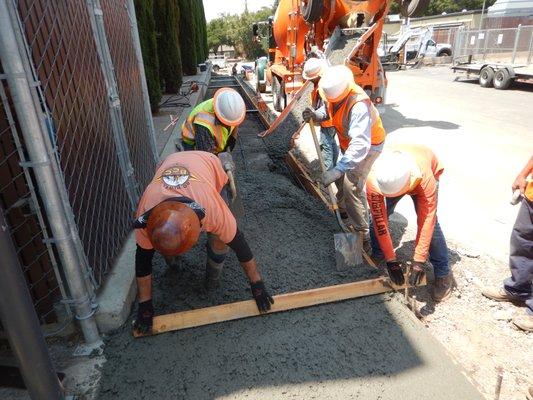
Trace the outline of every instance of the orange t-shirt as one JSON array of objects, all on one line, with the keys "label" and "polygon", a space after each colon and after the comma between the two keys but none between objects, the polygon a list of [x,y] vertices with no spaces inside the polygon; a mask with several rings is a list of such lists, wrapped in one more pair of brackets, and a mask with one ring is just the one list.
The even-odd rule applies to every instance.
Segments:
[{"label": "orange t-shirt", "polygon": [[[139,202],[136,214],[137,218],[164,200],[172,197],[185,196],[200,204],[205,211],[205,216],[202,222],[202,230],[217,235],[223,242],[228,243],[233,240],[237,231],[237,222],[220,193],[229,180],[217,156],[210,153],[199,151],[187,151],[172,154],[162,161],[154,177],[145,190]],[[145,229],[136,229],[135,232],[137,244],[141,247],[148,250],[153,248]]]},{"label": "orange t-shirt", "polygon": [[[412,187],[405,194],[415,196],[416,201],[417,223],[418,227],[417,232],[414,261],[425,262],[428,256],[433,233],[437,218],[437,186],[439,178],[444,169],[431,149],[421,145],[403,144],[394,144],[388,148],[409,154],[413,157],[420,170],[419,183]],[[389,231],[386,204],[383,196],[373,182],[371,172],[366,185],[367,198],[372,216],[374,230],[380,247],[384,254],[386,261],[391,261],[396,257]]]}]

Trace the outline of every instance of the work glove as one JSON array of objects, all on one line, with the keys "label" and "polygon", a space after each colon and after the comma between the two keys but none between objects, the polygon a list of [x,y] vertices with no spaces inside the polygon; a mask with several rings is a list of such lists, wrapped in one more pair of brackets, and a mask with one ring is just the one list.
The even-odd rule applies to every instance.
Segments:
[{"label": "work glove", "polygon": [[420,284],[425,275],[425,271],[423,267],[423,263],[415,261],[412,261],[412,265],[411,272],[409,278],[409,284],[413,286]]},{"label": "work glove", "polygon": [[316,120],[317,118],[316,114],[314,110],[308,107],[302,112],[302,117],[305,122],[307,123],[311,121],[312,120]]},{"label": "work glove", "polygon": [[258,281],[251,284],[251,288],[252,294],[256,302],[258,308],[261,313],[266,312],[271,309],[271,304],[274,304],[274,300],[267,291],[262,281]]},{"label": "work glove", "polygon": [[136,319],[134,320],[133,325],[134,330],[141,334],[148,334],[152,332],[152,328],[154,311],[151,299],[143,302],[139,302],[138,306]]},{"label": "work glove", "polygon": [[343,172],[335,168],[333,168],[323,173],[321,179],[321,183],[326,187],[330,185],[332,183],[336,181],[343,176]]},{"label": "work glove", "polygon": [[222,152],[218,154],[219,159],[223,167],[223,168],[226,172],[228,171],[235,172],[236,167],[233,159],[231,153],[227,152]]},{"label": "work glove", "polygon": [[388,274],[392,282],[397,285],[403,285],[405,282],[402,266],[400,262],[398,261],[390,261],[386,263],[387,267]]}]

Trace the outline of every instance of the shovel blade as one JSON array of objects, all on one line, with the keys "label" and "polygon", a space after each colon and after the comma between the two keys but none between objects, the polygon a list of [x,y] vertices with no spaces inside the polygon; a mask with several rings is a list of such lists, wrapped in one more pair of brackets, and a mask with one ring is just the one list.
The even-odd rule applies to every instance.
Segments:
[{"label": "shovel blade", "polygon": [[336,265],[337,271],[345,271],[350,267],[354,267],[363,263],[362,256],[362,236],[352,233],[338,233],[334,235]]}]

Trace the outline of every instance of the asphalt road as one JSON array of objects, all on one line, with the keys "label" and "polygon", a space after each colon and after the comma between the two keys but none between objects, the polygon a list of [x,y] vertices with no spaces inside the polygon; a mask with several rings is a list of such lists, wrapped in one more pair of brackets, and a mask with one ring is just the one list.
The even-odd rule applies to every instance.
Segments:
[{"label": "asphalt road", "polygon": [[[439,192],[439,220],[447,237],[472,253],[483,253],[502,260],[507,258],[509,250],[509,237],[518,208],[510,205],[511,183],[533,153],[533,84],[519,84],[505,91],[480,87],[476,81],[455,81],[456,75],[447,67],[426,67],[418,70],[410,70],[388,73],[388,89],[383,120],[389,135],[387,139],[389,143],[396,141],[412,141],[425,144],[433,149],[445,165]],[[410,225],[415,226],[416,217],[410,200],[403,199],[396,210],[408,219]]]}]

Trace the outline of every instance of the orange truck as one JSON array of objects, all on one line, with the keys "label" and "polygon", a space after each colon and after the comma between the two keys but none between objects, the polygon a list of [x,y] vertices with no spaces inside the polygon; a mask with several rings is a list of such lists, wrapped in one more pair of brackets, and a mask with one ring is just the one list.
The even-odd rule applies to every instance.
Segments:
[{"label": "orange truck", "polygon": [[[356,82],[367,91],[374,103],[378,104],[383,101],[386,85],[386,79],[377,52],[386,16],[392,0],[368,0],[364,1],[348,0],[280,0],[274,17],[267,22],[255,24],[253,28],[254,37],[258,40],[260,25],[268,26],[268,65],[265,71],[265,79],[270,83],[273,96],[274,108],[279,111],[286,107],[292,96],[297,93],[304,83],[301,75],[304,62],[313,53],[322,53],[326,51],[327,44],[336,28],[353,29],[360,36],[344,62],[353,72]],[[401,3],[402,14],[406,16],[417,16],[427,7],[429,0],[395,0]]]}]

